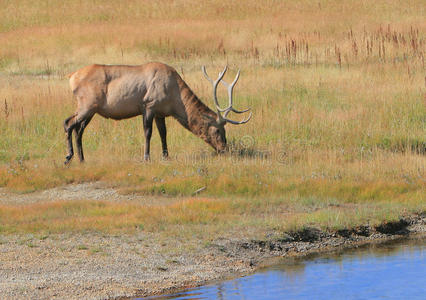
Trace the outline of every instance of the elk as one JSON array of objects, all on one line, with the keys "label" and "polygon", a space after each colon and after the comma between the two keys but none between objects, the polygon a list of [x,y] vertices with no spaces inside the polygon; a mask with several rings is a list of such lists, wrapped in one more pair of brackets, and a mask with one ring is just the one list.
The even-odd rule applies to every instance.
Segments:
[{"label": "elk", "polygon": [[[152,62],[137,66],[115,65],[92,65],[84,67],[69,75],[70,87],[77,101],[77,111],[64,121],[64,129],[67,137],[68,153],[66,157],[65,164],[70,162],[74,154],[72,136],[74,131],[78,155],[80,162],[84,161],[82,142],[83,132],[96,113],[105,118],[120,120],[142,115],[145,139],[145,148],[144,159],[149,160],[153,120],[155,120],[161,139],[163,158],[168,157],[165,117],[172,116],[184,127],[213,147],[219,153],[224,152],[226,148],[225,124],[229,123],[238,125],[246,123],[250,120],[252,113],[243,121],[235,121],[228,118],[229,112],[242,113],[248,112],[251,108],[240,111],[233,108],[233,89],[240,75],[240,70],[231,85],[222,80],[227,70],[227,65],[214,81],[208,76],[204,65],[202,69],[205,76],[213,85],[213,98],[216,108],[216,112],[213,111],[200,100],[191,90],[174,68],[162,63]],[[221,108],[217,99],[217,87],[220,81],[228,88],[228,107]]]}]

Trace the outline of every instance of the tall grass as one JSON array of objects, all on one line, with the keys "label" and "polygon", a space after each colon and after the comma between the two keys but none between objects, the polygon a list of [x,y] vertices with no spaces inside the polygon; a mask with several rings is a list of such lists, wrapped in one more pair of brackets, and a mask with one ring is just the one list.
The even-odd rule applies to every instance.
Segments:
[{"label": "tall grass", "polygon": [[[3,1],[0,19],[0,185],[13,190],[30,191],[76,182],[103,180],[127,193],[188,196],[205,186],[204,194],[217,197],[255,197],[291,195],[305,197],[330,197],[340,203],[363,201],[369,202],[400,199],[401,203],[415,198],[419,211],[424,210],[418,199],[424,198],[426,139],[424,6],[422,1],[377,1],[373,2],[331,1],[262,1],[200,2],[182,1],[67,1],[59,3],[50,1]],[[81,166],[75,161],[69,169],[62,166],[66,150],[62,122],[76,107],[64,75],[84,65],[95,63],[139,64],[152,60],[162,61],[174,66],[200,98],[211,106],[211,86],[201,75],[200,66],[207,65],[212,74],[228,63],[231,78],[239,67],[243,72],[236,88],[235,102],[240,107],[252,106],[253,118],[248,124],[240,126],[227,125],[227,135],[232,151],[225,156],[216,156],[205,143],[184,129],[173,119],[167,120],[170,161],[161,161],[159,136],[154,134],[152,145],[153,161],[147,164],[141,161],[144,142],[141,117],[118,122],[95,117],[85,132],[84,143],[87,165]],[[226,93],[221,91],[221,101]]]}]

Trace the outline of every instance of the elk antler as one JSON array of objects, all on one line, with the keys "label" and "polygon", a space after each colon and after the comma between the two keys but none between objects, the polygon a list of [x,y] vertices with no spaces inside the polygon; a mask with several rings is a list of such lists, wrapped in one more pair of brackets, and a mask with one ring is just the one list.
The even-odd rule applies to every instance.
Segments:
[{"label": "elk antler", "polygon": [[[233,108],[233,98],[232,100],[233,93],[233,89],[240,76],[240,69],[238,72],[233,82],[229,84],[223,81],[221,82],[227,87],[228,91],[229,104],[227,108],[222,109],[219,105],[217,98],[217,86],[224,76],[227,70],[227,65],[224,69],[219,75],[215,82],[208,76],[205,67],[203,65],[202,70],[206,78],[212,83],[213,87],[213,96],[217,111],[219,119],[236,125],[247,123],[251,119],[252,113],[251,111],[248,118],[242,121],[236,121],[228,119],[227,116],[231,111],[237,113],[243,113],[252,109],[250,108],[240,111]],[[224,112],[223,116],[219,113]]]}]

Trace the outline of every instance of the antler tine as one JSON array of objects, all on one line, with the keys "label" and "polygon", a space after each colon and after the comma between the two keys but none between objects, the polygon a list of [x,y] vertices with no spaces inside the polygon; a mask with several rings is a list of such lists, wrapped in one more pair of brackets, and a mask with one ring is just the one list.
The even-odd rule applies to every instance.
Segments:
[{"label": "antler tine", "polygon": [[[208,76],[205,66],[202,66],[202,70],[207,80],[211,82],[213,86],[213,98],[218,112],[224,112],[228,109],[226,108],[224,109],[220,108],[217,98],[217,86],[224,76],[227,70],[227,65],[222,72],[220,72],[218,78],[214,81]],[[219,115],[218,113],[219,117],[221,117],[220,113]]]},{"label": "antler tine", "polygon": [[237,110],[233,108],[229,109],[236,113],[243,113],[247,112],[251,110],[250,106],[249,108],[246,109],[241,111]]},{"label": "antler tine", "polygon": [[[228,119],[227,117],[228,113],[232,110],[227,110],[229,111],[226,111],[223,117],[223,118],[225,121],[235,125],[244,124],[248,122],[251,118],[252,116],[252,112],[250,112],[250,114],[247,119],[246,119],[242,121],[236,121]],[[250,109],[251,108],[247,109],[250,110]],[[246,109],[245,111],[247,111]]]},{"label": "antler tine", "polygon": [[203,64],[202,69],[203,73],[207,80],[211,82],[213,84],[214,82],[213,81],[208,75],[206,71],[206,69],[204,65]]},{"label": "antler tine", "polygon": [[234,109],[232,108],[232,104],[233,98],[232,100],[233,94],[233,90],[234,86],[238,80],[240,75],[240,70],[238,70],[238,72],[234,80],[231,84],[226,83],[228,82],[222,81],[223,85],[225,85],[226,86],[228,90],[228,94],[229,104],[227,109]]}]

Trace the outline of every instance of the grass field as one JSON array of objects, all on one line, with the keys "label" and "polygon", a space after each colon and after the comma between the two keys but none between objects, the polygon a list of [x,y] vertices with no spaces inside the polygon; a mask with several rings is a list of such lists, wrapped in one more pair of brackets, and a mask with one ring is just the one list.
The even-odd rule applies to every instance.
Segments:
[{"label": "grass field", "polygon": [[[178,198],[176,203],[153,209],[131,203],[113,204],[101,201],[56,202],[52,204],[0,205],[0,232],[54,232],[87,230],[116,231],[146,230],[167,232],[196,227],[201,232],[226,232],[230,229],[252,227],[254,231],[290,230],[309,225],[332,229],[393,220],[405,214],[420,213],[426,210],[425,192],[426,138],[425,6],[423,1],[206,1],[94,1],[1,1],[0,22],[0,186],[20,193],[46,189],[65,184],[101,180],[123,192]],[[239,126],[227,125],[227,138],[231,147],[231,152],[219,157],[201,140],[187,131],[171,118],[167,120],[170,160],[162,161],[159,135],[155,131],[152,141],[152,162],[142,162],[144,141],[141,117],[118,122],[95,117],[86,130],[84,138],[86,164],[81,165],[75,160],[69,168],[63,166],[66,150],[62,121],[74,112],[76,106],[65,75],[87,64],[141,64],[149,61],[161,61],[175,67],[195,93],[212,108],[211,85],[202,77],[201,66],[205,65],[211,75],[229,64],[230,79],[240,67],[242,75],[235,89],[235,101],[239,108],[252,107],[253,117],[249,123]],[[192,194],[200,188],[205,188],[198,197]],[[221,100],[227,97],[222,89]]]}]

